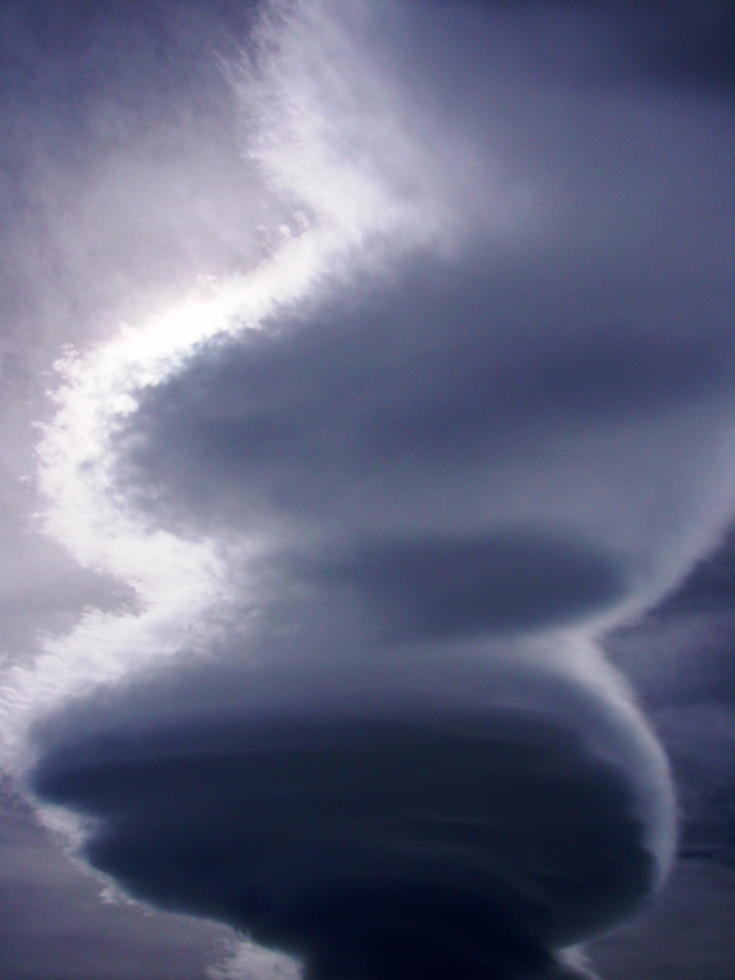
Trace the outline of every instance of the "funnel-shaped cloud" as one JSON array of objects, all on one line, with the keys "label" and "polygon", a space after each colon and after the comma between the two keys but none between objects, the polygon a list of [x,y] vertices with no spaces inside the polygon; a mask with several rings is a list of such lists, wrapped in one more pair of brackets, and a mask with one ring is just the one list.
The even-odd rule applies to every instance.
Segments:
[{"label": "funnel-shaped cloud", "polygon": [[[229,72],[242,104],[247,151],[290,217],[268,259],[87,353],[66,358],[58,414],[40,445],[48,530],[86,566],[103,569],[136,591],[123,613],[88,611],[70,636],[49,639],[36,663],[9,672],[2,707],[6,760],[48,814],[70,813],[85,857],[144,901],[230,922],[260,942],[297,957],[314,980],[401,980],[458,977],[510,980],[568,974],[561,951],[634,912],[667,875],[675,842],[673,797],[665,758],[623,681],[605,661],[595,637],[660,598],[722,531],[735,499],[735,347],[731,337],[730,172],[717,127],[730,111],[692,68],[687,98],[662,89],[663,66],[625,41],[627,28],[649,22],[635,11],[597,12],[576,4],[314,3],[266,3],[242,63]],[[554,67],[540,38],[555,37],[565,68]]]},{"label": "funnel-shaped cloud", "polygon": [[476,978],[534,976],[552,969],[549,948],[573,943],[628,911],[651,884],[652,860],[632,811],[631,789],[622,771],[589,754],[576,737],[541,717],[521,712],[498,711],[491,715],[406,720],[301,720],[255,727],[234,723],[196,732],[168,729],[135,744],[108,741],[99,760],[74,761],[67,754],[47,761],[36,786],[46,799],[93,814],[103,823],[87,845],[87,856],[98,867],[116,876],[131,892],[170,908],[184,908],[246,928],[254,939],[306,959],[310,977],[439,978],[456,972]]}]

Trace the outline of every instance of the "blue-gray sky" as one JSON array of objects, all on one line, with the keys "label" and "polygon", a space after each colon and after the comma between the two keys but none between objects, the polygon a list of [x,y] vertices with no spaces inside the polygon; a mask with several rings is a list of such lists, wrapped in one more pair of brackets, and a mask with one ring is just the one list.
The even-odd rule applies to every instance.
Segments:
[{"label": "blue-gray sky", "polygon": [[733,339],[734,14],[730,2],[323,0],[94,3],[8,0],[1,8],[2,457],[2,808],[0,814],[3,980],[290,978],[303,969],[308,980],[507,980],[577,976],[724,980],[732,965],[735,718],[733,520],[735,513],[735,346]]}]

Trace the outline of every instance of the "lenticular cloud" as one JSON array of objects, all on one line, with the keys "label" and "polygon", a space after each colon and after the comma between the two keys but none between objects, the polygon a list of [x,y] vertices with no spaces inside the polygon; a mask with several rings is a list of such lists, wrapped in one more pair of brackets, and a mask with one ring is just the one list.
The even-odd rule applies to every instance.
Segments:
[{"label": "lenticular cloud", "polygon": [[[16,666],[3,678],[4,763],[22,779],[43,813],[75,821],[82,854],[139,900],[232,923],[260,943],[295,956],[314,980],[560,977],[574,968],[561,952],[632,913],[667,876],[674,843],[672,794],[665,759],[621,678],[606,663],[594,638],[670,589],[724,525],[733,495],[735,418],[727,381],[733,348],[714,310],[693,343],[687,312],[701,302],[699,280],[682,278],[676,313],[623,186],[640,178],[623,158],[613,183],[609,167],[621,135],[645,149],[650,127],[640,101],[608,100],[592,128],[586,194],[611,198],[593,231],[564,197],[577,150],[544,147],[540,119],[556,113],[561,130],[593,117],[599,93],[546,93],[544,80],[508,67],[496,34],[510,15],[474,6],[304,3],[268,5],[247,59],[230,71],[242,105],[247,150],[294,214],[272,255],[256,268],[61,365],[66,381],[40,447],[47,530],[87,566],[108,571],[136,588],[137,606],[122,615],[88,611],[70,636],[49,639],[35,664]],[[521,106],[517,132],[538,125],[538,145],[509,138],[508,105]],[[691,109],[665,106],[672,141]],[[617,242],[601,283],[602,255],[612,237]],[[650,172],[650,201],[667,195]]]}]

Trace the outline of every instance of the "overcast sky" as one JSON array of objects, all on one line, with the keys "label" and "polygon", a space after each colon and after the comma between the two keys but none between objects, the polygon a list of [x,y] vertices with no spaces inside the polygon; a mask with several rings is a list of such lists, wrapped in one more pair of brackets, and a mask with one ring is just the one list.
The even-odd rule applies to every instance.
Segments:
[{"label": "overcast sky", "polygon": [[734,295],[735,11],[729,0],[251,0],[5,0],[0,7],[0,352],[1,392],[0,715],[0,977],[4,980],[567,980],[728,980],[735,960],[735,381]]}]

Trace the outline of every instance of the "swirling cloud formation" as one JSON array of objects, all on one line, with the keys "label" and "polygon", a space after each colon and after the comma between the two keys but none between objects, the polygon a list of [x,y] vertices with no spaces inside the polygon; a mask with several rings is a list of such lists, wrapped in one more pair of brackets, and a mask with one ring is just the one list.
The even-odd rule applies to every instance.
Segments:
[{"label": "swirling cloud formation", "polygon": [[734,345],[724,302],[727,152],[712,135],[719,106],[693,67],[682,94],[664,84],[666,57],[626,47],[633,10],[594,16],[582,5],[314,2],[267,4],[240,63],[227,68],[241,103],[246,150],[290,217],[262,264],[62,365],[67,382],[41,446],[47,529],[83,563],[124,580],[137,597],[127,612],[88,611],[71,635],[50,640],[34,665],[16,665],[5,678],[6,765],[21,776],[43,813],[74,819],[83,855],[141,900],[234,924],[260,943],[297,957],[314,980],[551,977],[575,971],[562,952],[633,912],[666,877],[674,844],[673,802],[666,761],[621,677],[607,664],[595,638],[645,608],[671,588],[723,530],[735,497]]}]

